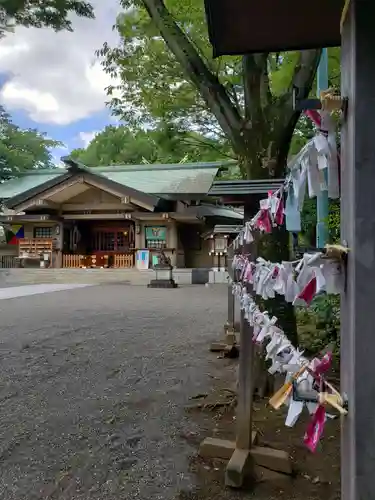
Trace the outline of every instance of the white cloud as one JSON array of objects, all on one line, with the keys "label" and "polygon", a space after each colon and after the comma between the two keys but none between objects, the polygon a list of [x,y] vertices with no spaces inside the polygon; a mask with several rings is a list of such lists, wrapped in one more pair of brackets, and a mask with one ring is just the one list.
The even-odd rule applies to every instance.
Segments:
[{"label": "white cloud", "polygon": [[100,131],[92,131],[90,132],[80,132],[79,134],[79,138],[85,149]]},{"label": "white cloud", "polygon": [[24,110],[35,122],[66,125],[104,109],[106,100],[105,87],[110,84],[110,79],[102,70],[95,56],[95,50],[100,48],[106,40],[111,46],[117,43],[117,35],[111,28],[120,9],[117,0],[94,0],[96,20],[75,18],[73,25],[74,33],[64,32],[56,33],[50,29],[16,28],[15,33],[7,35],[0,43],[0,73],[7,73],[9,77],[0,92],[0,101],[10,111],[18,109]]}]

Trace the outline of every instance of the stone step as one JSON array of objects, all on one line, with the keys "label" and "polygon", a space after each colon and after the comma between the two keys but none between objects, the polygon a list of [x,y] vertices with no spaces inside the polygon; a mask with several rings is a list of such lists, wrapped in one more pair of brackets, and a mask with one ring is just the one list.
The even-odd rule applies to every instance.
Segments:
[{"label": "stone step", "polygon": [[153,276],[153,271],[144,271],[116,269],[111,270],[93,269],[2,269],[0,272],[0,284],[13,284],[15,285],[21,283],[27,284],[34,283],[85,283],[89,284],[94,283],[119,282],[127,282],[131,284],[142,284],[147,285]]}]

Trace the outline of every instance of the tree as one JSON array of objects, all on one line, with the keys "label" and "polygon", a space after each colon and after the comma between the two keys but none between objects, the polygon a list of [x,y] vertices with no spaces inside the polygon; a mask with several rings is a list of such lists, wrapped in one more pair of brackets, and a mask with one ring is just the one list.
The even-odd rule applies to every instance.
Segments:
[{"label": "tree", "polygon": [[[104,67],[109,74],[120,79],[118,87],[108,87],[113,112],[131,122],[164,118],[184,129],[195,127],[207,134],[226,137],[237,159],[243,178],[264,178],[270,176],[281,177],[285,175],[288,154],[295,127],[300,114],[292,109],[292,88],[297,89],[301,97],[307,97],[312,86],[320,56],[319,50],[285,53],[281,56],[273,54],[259,54],[211,59],[202,0],[120,0],[125,12],[118,17],[116,25],[121,38],[121,44],[114,49],[105,44],[98,54],[103,60]],[[262,239],[262,255],[271,260],[284,260],[289,258],[289,236],[284,230],[275,235]],[[280,302],[274,301],[266,307],[281,319],[283,328],[293,336],[296,330],[292,307]]]},{"label": "tree", "polygon": [[[320,54],[319,50],[294,53],[285,53],[282,58],[271,54],[249,55],[242,58],[220,58],[214,61],[209,56],[211,49],[208,42],[202,4],[200,0],[181,1],[169,0],[168,6],[161,0],[122,0],[122,6],[128,10],[117,19],[117,25],[122,41],[121,46],[113,49],[105,44],[99,55],[104,56],[104,66],[109,73],[120,77],[121,82],[117,90],[122,96],[113,98],[111,102],[114,112],[130,119],[164,116],[186,126],[193,124],[206,126],[217,134],[217,124],[229,141],[241,165],[243,176],[247,178],[266,177],[270,172],[277,176],[283,173],[292,136],[299,114],[292,109],[292,87],[297,87],[303,96],[307,96],[311,88]],[[114,88],[109,88],[109,94],[113,96]]]},{"label": "tree", "polygon": [[228,147],[227,143],[214,139],[205,137],[197,133],[178,130],[174,127],[163,123],[156,128],[149,130],[139,129],[131,129],[125,126],[108,126],[93,139],[86,149],[79,149],[71,151],[71,156],[78,159],[87,166],[99,166],[115,164],[167,163],[203,161],[210,161],[221,159],[228,154]]},{"label": "tree", "polygon": [[27,27],[50,27],[57,31],[64,30],[72,31],[72,22],[70,16],[71,12],[81,17],[94,18],[94,13],[92,5],[88,2],[81,0],[2,0],[0,10],[0,37],[7,31],[11,30],[16,25],[21,25]]},{"label": "tree", "polygon": [[24,130],[13,124],[8,114],[0,106],[0,181],[9,179],[25,171],[37,168],[43,168],[54,167],[53,159],[49,148],[61,146],[61,143],[48,138],[37,130],[29,129]]}]

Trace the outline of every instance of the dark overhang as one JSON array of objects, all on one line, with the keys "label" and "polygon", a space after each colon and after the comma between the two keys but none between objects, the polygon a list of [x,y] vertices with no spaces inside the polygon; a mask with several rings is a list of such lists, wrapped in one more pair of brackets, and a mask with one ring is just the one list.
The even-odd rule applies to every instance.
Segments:
[{"label": "dark overhang", "polygon": [[237,234],[243,229],[243,225],[215,225],[213,230],[213,234]]},{"label": "dark overhang", "polygon": [[261,195],[266,194],[270,191],[274,191],[280,188],[284,183],[284,179],[265,179],[263,180],[234,180],[214,181],[208,194],[209,195],[224,198],[222,197],[227,197],[243,199],[256,195]]},{"label": "dark overhang", "polygon": [[299,0],[205,0],[205,7],[210,41],[213,47],[213,53],[214,57],[225,55],[239,55],[264,52],[277,52],[289,50],[299,50],[337,46],[341,45],[340,26],[341,14],[346,0],[317,0],[311,5],[305,4]]}]

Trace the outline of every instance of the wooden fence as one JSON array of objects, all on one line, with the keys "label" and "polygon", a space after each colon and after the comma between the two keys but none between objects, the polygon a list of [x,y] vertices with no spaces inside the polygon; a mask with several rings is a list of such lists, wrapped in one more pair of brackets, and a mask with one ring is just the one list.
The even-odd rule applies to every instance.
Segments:
[{"label": "wooden fence", "polygon": [[63,268],[82,268],[99,267],[132,268],[134,264],[134,254],[115,254],[111,259],[107,254],[106,256],[98,255],[86,255],[64,254],[63,257]]},{"label": "wooden fence", "polygon": [[1,255],[0,258],[0,268],[5,269],[16,268],[17,266],[17,256],[13,255]]},{"label": "wooden fence", "polygon": [[114,267],[117,268],[132,268],[134,264],[134,255],[132,254],[118,254],[116,255],[115,256],[114,263]]},{"label": "wooden fence", "polygon": [[63,257],[63,268],[80,268],[82,265],[83,256],[82,255],[68,254],[64,254]]}]

